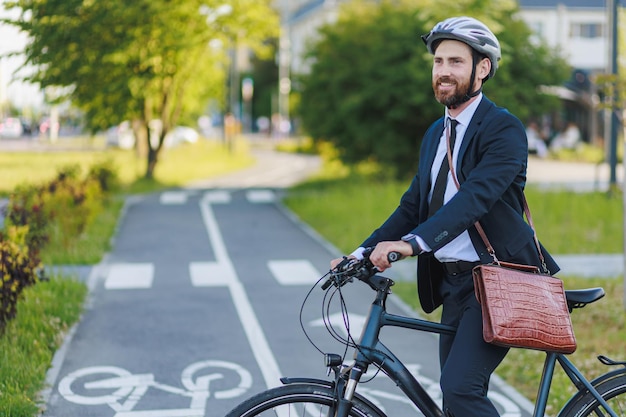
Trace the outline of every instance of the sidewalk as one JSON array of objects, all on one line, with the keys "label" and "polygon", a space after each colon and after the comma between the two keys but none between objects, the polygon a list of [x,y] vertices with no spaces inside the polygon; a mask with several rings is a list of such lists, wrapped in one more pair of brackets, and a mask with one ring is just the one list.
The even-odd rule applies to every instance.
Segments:
[{"label": "sidewalk", "polygon": [[[532,156],[529,159],[527,173],[527,180],[528,184],[538,185],[543,188],[560,188],[583,192],[594,191],[608,191],[610,175],[610,167],[608,163],[597,164],[576,162],[567,162],[542,159]],[[624,173],[622,165],[617,165],[616,170],[617,185],[623,183]]]}]

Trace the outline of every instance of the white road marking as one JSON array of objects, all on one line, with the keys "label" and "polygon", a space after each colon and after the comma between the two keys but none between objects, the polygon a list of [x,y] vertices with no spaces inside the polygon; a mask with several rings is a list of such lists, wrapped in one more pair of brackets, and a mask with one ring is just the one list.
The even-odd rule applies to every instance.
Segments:
[{"label": "white road marking", "polygon": [[[345,316],[341,313],[336,313],[328,316],[326,320],[322,318],[310,322],[310,326],[317,327],[325,326],[328,322],[337,331],[343,333],[346,338],[348,336],[348,332],[346,328]],[[365,326],[366,317],[362,315],[354,313],[350,313],[348,314],[350,329],[350,334],[353,339],[357,340],[362,331],[364,324]]]},{"label": "white road marking", "polygon": [[237,312],[252,351],[268,388],[276,387],[280,385],[279,379],[282,375],[259,322],[256,316],[243,286],[237,277],[236,272],[229,257],[220,231],[210,205],[211,201],[210,196],[205,195],[200,202],[201,213],[215,254],[216,262],[226,271],[224,276],[230,278],[228,285]]},{"label": "white road marking", "polygon": [[229,203],[231,200],[231,194],[227,191],[218,190],[214,191],[210,191],[205,193],[202,199],[208,203]]},{"label": "white road marking", "polygon": [[309,260],[270,260],[268,263],[268,267],[278,282],[282,285],[309,285],[318,281],[321,275]]},{"label": "white road marking", "polygon": [[188,193],[184,191],[167,191],[160,194],[160,203],[165,205],[174,204],[185,204],[187,201]]},{"label": "white road marking", "polygon": [[119,412],[115,414],[115,417],[204,417],[205,413],[205,409],[173,409],[169,410],[155,410],[139,411]]},{"label": "white road marking", "polygon": [[219,286],[228,286],[230,282],[236,281],[237,277],[233,275],[234,271],[229,266],[222,263],[214,262],[193,262],[189,264],[189,269],[192,285],[196,287]]},{"label": "white road marking", "polygon": [[152,285],[154,274],[154,265],[151,263],[122,263],[110,265],[108,273],[104,285],[106,289],[141,289],[150,288]]},{"label": "white road marking", "polygon": [[[93,405],[106,404],[116,412],[115,417],[204,417],[208,399],[212,396],[217,399],[235,398],[242,395],[252,387],[252,376],[245,368],[235,363],[217,360],[207,360],[193,363],[183,370],[181,380],[185,389],[157,382],[151,373],[133,374],[122,368],[106,366],[87,367],[70,373],[59,382],[58,392],[68,401],[84,405]],[[186,408],[132,411],[149,389],[190,398],[190,407]],[[215,390],[211,387],[212,382],[223,380],[225,372],[235,372],[240,378],[239,384],[235,387]],[[79,389],[79,394],[75,393],[73,389]],[[101,379],[96,379],[99,375]]]},{"label": "white road marking", "polygon": [[246,193],[246,197],[249,202],[254,203],[269,203],[275,201],[275,193],[270,190],[251,190]]}]

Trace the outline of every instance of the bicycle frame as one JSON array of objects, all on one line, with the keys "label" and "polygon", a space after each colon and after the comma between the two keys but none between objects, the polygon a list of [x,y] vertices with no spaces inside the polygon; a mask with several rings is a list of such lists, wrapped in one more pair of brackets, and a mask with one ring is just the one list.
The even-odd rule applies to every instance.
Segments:
[{"label": "bicycle frame", "polygon": [[581,373],[573,363],[563,354],[550,352],[546,352],[546,357],[543,370],[534,412],[533,417],[544,416],[546,408],[549,393],[556,363],[558,362],[569,378],[579,391],[585,388],[595,397],[609,415],[613,417],[619,417],[610,407],[593,386]]},{"label": "bicycle frame", "polygon": [[[370,364],[375,364],[391,377],[410,400],[424,413],[425,417],[440,417],[444,415],[441,409],[428,394],[422,386],[403,364],[379,339],[380,330],[385,326],[398,327],[440,334],[453,334],[457,331],[455,327],[420,319],[396,315],[387,312],[385,306],[387,291],[378,289],[376,299],[372,304],[355,353],[355,363],[351,371],[344,396],[344,400],[351,400],[360,378]],[[336,416],[341,416],[341,405]]]},{"label": "bicycle frame", "polygon": [[[385,305],[388,293],[388,286],[380,285],[374,285],[378,295],[372,304],[354,355],[355,362],[351,369],[344,393],[338,404],[336,417],[347,416],[349,405],[355,393],[357,385],[370,364],[375,364],[383,370],[421,411],[425,417],[443,417],[444,413],[422,386],[402,363],[379,339],[381,329],[385,326],[397,327],[439,334],[453,334],[457,331],[455,327],[420,319],[396,315],[387,312]],[[540,417],[545,415],[546,406],[556,363],[560,364],[574,385],[581,391],[585,389],[591,393],[612,417],[618,417],[588,380],[584,377],[571,361],[562,354],[547,352],[534,410],[533,417]],[[381,282],[390,281],[380,276]]]}]

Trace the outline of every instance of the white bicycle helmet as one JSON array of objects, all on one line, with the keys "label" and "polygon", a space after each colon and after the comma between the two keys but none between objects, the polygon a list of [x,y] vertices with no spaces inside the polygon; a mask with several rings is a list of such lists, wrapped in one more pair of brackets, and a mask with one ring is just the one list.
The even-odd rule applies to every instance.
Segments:
[{"label": "white bicycle helmet", "polygon": [[463,16],[449,18],[436,24],[428,34],[422,36],[422,39],[426,45],[429,52],[434,55],[437,44],[442,40],[446,39],[457,40],[465,43],[478,52],[488,57],[491,62],[491,69],[488,78],[493,77],[498,67],[498,62],[501,58],[501,50],[499,42],[496,37],[486,25],[474,18]]}]

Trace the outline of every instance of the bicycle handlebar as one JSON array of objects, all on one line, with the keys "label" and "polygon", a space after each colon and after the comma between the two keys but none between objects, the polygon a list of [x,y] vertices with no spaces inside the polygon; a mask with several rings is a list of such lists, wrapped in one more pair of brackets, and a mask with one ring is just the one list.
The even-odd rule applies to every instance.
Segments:
[{"label": "bicycle handlebar", "polygon": [[[330,276],[326,282],[321,286],[322,290],[327,290],[332,284],[339,288],[355,278],[371,285],[369,279],[379,271],[371,262],[369,257],[374,248],[369,246],[363,253],[363,258],[359,260],[346,257],[334,268],[330,272]],[[390,252],[386,258],[392,263],[402,259],[402,255],[398,252]]]}]

